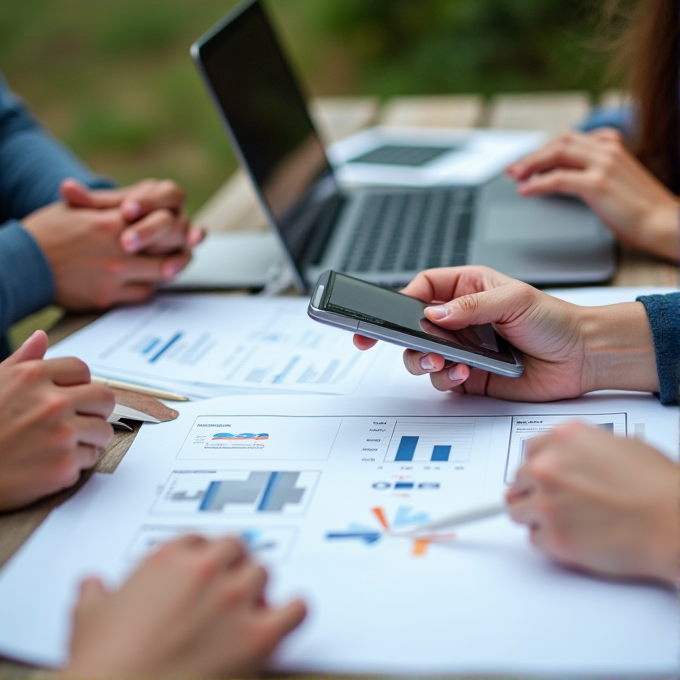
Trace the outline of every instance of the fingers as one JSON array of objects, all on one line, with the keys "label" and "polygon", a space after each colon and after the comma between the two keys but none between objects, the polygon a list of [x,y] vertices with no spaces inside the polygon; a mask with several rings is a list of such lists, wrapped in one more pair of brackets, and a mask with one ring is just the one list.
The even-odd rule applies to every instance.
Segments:
[{"label": "fingers", "polygon": [[410,373],[417,376],[422,375],[429,374],[441,371],[445,368],[446,361],[440,356],[435,354],[425,354],[412,350],[405,350],[403,357],[405,367]]},{"label": "fingers", "polygon": [[145,180],[134,186],[127,189],[125,198],[121,206],[124,217],[129,221],[133,222],[157,210],[166,209],[176,213],[180,211],[185,200],[184,192],[172,181]]},{"label": "fingers", "polygon": [[206,235],[206,229],[200,225],[192,225],[189,230],[187,237],[187,248],[192,249],[199,245],[204,239]]},{"label": "fingers", "polygon": [[79,442],[76,446],[72,454],[72,462],[70,474],[61,488],[68,488],[79,481],[81,473],[94,467],[98,460],[100,447]]},{"label": "fingers", "polygon": [[96,209],[107,209],[119,207],[124,198],[125,194],[123,190],[93,190],[75,179],[65,179],[60,186],[60,194],[63,200],[73,207],[78,207]]},{"label": "fingers", "polygon": [[[119,277],[122,286],[135,286],[135,284],[154,284],[170,280],[180,272],[189,262],[192,254],[187,249],[171,255],[129,255],[122,261],[123,265]],[[116,298],[116,302],[136,301],[127,295],[120,299]]]},{"label": "fingers", "polygon": [[43,330],[37,330],[9,357],[1,363],[4,366],[9,366],[26,361],[42,360],[47,350],[49,343],[47,335]]},{"label": "fingers", "polygon": [[190,226],[188,217],[183,214],[178,215],[167,209],[158,209],[145,216],[123,231],[120,237],[120,243],[123,250],[128,253],[134,253],[144,250],[149,250],[155,254],[169,253],[187,247],[187,237]]},{"label": "fingers", "polygon": [[205,547],[206,552],[214,558],[219,564],[222,569],[230,570],[244,561],[248,556],[247,549],[241,541],[228,537],[212,541],[208,541]]},{"label": "fingers", "polygon": [[105,385],[94,383],[84,385],[78,385],[69,387],[68,392],[69,397],[73,405],[74,412],[83,416],[93,416],[105,419],[112,413],[115,405],[115,397],[113,391]]},{"label": "fingers", "polygon": [[307,615],[307,606],[300,600],[296,600],[281,608],[273,608],[264,614],[264,620],[265,624],[270,630],[272,637],[272,647],[275,647],[282,639],[293,631],[303,622]]},{"label": "fingers", "polygon": [[81,582],[79,590],[79,597],[77,606],[79,610],[86,609],[97,606],[108,593],[106,588],[102,581],[98,578],[91,577],[86,579]]},{"label": "fingers", "polygon": [[489,268],[481,266],[465,266],[427,270],[418,274],[408,286],[402,290],[402,293],[418,299],[428,303],[434,302],[447,301],[459,296],[489,289],[511,282],[510,278]]},{"label": "fingers", "polygon": [[369,338],[356,334],[353,337],[353,343],[356,348],[363,351],[370,349],[376,345],[378,341],[374,339]]},{"label": "fingers", "polygon": [[81,360],[74,358],[60,358],[45,360],[42,365],[46,376],[57,385],[62,386],[85,385],[90,383],[90,374],[89,367]]},{"label": "fingers", "polygon": [[167,256],[163,262],[161,269],[163,280],[167,281],[171,280],[187,266],[191,260],[192,256],[190,250],[184,250],[179,253]]},{"label": "fingers", "polygon": [[447,329],[460,330],[472,326],[493,323],[507,322],[527,312],[536,302],[539,292],[527,285],[516,281],[499,287],[477,293],[463,295],[441,305],[432,306],[425,309],[425,315],[428,320]]},{"label": "fingers", "polygon": [[547,173],[534,175],[519,184],[517,189],[520,195],[527,197],[549,194],[560,194],[576,196],[585,199],[597,184],[594,173],[578,170],[557,169]]},{"label": "fingers", "polygon": [[519,181],[525,180],[535,173],[543,173],[558,167],[565,168],[578,168],[583,169],[589,167],[600,159],[603,142],[607,143],[615,139],[611,131],[604,134],[594,135],[568,131],[518,162],[510,166],[507,171],[510,176]]},{"label": "fingers", "polygon": [[180,211],[185,199],[184,195],[180,188],[172,181],[146,180],[127,188],[107,190],[93,190],[74,179],[68,179],[63,181],[60,187],[62,199],[74,207],[84,207],[98,209],[120,207],[125,218],[128,222],[133,222],[156,210],[167,209],[176,213]]}]

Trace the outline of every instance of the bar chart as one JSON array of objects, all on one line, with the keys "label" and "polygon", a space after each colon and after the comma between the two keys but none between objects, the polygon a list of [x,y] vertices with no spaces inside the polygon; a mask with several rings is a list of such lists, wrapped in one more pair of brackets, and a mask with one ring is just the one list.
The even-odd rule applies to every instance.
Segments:
[{"label": "bar chart", "polygon": [[152,514],[193,515],[297,515],[304,514],[309,504],[320,473],[316,471],[299,471],[237,470],[233,471],[177,471],[172,474],[163,492],[154,505]]},{"label": "bar chart", "polygon": [[429,462],[436,463],[465,462],[470,459],[475,429],[475,422],[471,420],[459,422],[407,422],[397,421],[385,458],[385,462],[405,463],[410,462]]}]

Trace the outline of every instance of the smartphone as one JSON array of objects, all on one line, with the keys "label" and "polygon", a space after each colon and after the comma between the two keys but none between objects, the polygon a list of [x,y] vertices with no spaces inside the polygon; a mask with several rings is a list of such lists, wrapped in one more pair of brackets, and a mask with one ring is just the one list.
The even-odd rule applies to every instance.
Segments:
[{"label": "smartphone", "polygon": [[522,375],[524,368],[519,352],[497,334],[491,325],[480,325],[457,331],[447,330],[434,324],[424,317],[424,311],[429,305],[421,301],[389,289],[332,271],[322,274],[314,289],[308,309],[309,316],[316,321],[425,353],[435,353],[449,360],[509,377],[518,377]]}]

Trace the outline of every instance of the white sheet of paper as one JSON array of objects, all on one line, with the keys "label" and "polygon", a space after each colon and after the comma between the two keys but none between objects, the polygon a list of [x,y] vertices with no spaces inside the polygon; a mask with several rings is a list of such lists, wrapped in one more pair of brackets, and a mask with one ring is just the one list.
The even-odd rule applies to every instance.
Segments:
[{"label": "white sheet of paper", "polygon": [[273,664],[277,669],[345,673],[509,673],[634,675],[677,672],[679,644],[675,593],[653,585],[616,583],[559,568],[530,546],[526,530],[501,517],[460,528],[456,535],[421,547],[392,533],[452,512],[499,499],[521,456],[522,442],[533,433],[567,419],[581,419],[624,435],[641,437],[670,456],[677,455],[678,427],[677,410],[663,407],[652,396],[600,392],[577,400],[552,404],[517,404],[454,395],[437,401],[279,396],[226,398],[179,406],[180,419],[161,425],[145,425],[114,475],[96,475],[76,497],[55,511],[0,575],[0,653],[54,666],[65,659],[71,610],[79,579],[94,572],[116,585],[153,546],[184,531],[241,535],[272,572],[272,598],[277,602],[301,594],[311,606],[309,620],[282,647]]},{"label": "white sheet of paper", "polygon": [[307,302],[300,298],[264,298],[251,296],[179,295],[161,295],[148,304],[114,310],[49,350],[49,357],[72,355],[83,359],[94,372],[105,376],[153,385],[171,387],[200,396],[211,396],[222,391],[315,392],[337,394],[353,393],[370,365],[370,357],[355,350],[347,334],[320,324],[308,318],[306,312]]}]

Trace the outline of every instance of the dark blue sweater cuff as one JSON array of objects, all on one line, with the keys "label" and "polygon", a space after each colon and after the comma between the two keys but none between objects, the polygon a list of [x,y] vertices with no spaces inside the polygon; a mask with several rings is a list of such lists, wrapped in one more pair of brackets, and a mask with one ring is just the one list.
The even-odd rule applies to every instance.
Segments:
[{"label": "dark blue sweater cuff", "polygon": [[5,334],[12,324],[52,303],[55,295],[55,287],[53,275],[48,261],[37,243],[18,221],[11,220],[0,226],[0,336]]},{"label": "dark blue sweater cuff", "polygon": [[642,296],[636,299],[645,306],[648,315],[653,337],[660,391],[660,397],[661,403],[667,405],[677,403],[680,383],[680,293],[673,294]]}]

